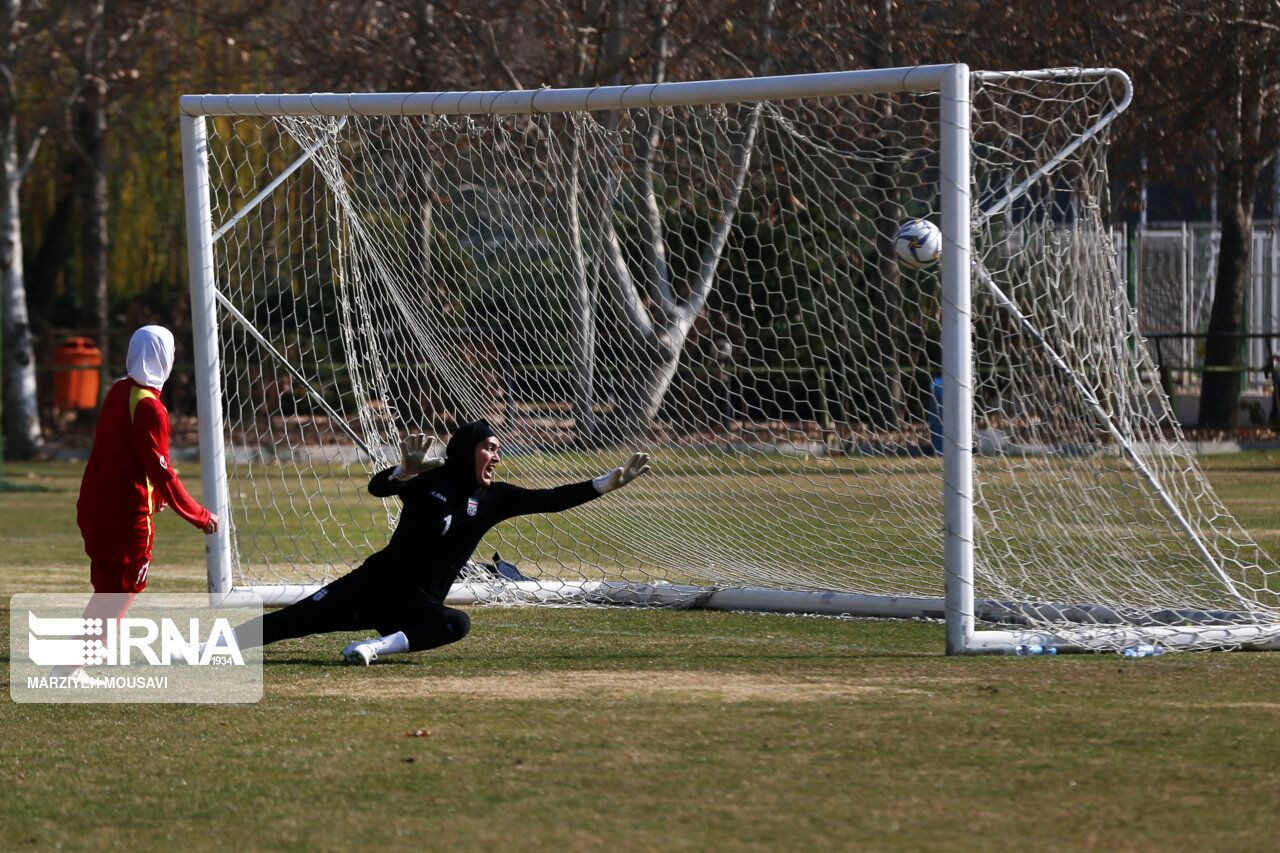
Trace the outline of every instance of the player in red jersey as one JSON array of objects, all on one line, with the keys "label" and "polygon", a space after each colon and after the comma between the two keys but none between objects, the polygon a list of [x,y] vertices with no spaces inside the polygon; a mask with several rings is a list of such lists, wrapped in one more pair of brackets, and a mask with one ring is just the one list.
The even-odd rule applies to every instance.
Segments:
[{"label": "player in red jersey", "polygon": [[[173,367],[174,337],[165,327],[150,325],[138,329],[131,338],[126,359],[128,375],[116,381],[107,394],[100,410],[93,447],[82,481],[77,508],[77,520],[91,564],[91,581],[97,601],[91,599],[85,617],[122,618],[136,594],[145,588],[154,538],[153,515],[167,504],[184,519],[207,535],[217,531],[219,518],[194,500],[183,486],[171,464],[169,453],[169,418],[159,394]],[[125,593],[124,597],[97,598],[99,593]]]}]

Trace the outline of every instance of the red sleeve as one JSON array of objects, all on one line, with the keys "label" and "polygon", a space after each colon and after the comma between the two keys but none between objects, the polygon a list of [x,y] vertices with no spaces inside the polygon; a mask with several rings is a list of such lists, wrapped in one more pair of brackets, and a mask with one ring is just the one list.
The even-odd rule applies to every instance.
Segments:
[{"label": "red sleeve", "polygon": [[157,398],[146,398],[139,402],[134,412],[132,437],[134,450],[159,498],[170,505],[178,515],[199,529],[203,529],[210,520],[211,513],[191,497],[172,468],[169,457],[169,425],[167,412]]}]

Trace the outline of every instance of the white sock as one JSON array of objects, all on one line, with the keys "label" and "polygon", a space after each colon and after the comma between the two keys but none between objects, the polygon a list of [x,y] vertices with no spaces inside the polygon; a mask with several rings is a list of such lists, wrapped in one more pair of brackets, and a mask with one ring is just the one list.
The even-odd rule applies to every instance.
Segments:
[{"label": "white sock", "polygon": [[379,656],[398,653],[404,653],[410,651],[409,642],[404,632],[397,632],[365,642],[371,645]]}]

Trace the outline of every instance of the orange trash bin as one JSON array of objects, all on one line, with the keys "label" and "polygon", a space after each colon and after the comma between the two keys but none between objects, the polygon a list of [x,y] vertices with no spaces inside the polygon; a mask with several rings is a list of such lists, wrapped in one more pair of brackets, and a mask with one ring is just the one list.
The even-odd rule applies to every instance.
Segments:
[{"label": "orange trash bin", "polygon": [[102,353],[93,340],[85,337],[69,337],[61,343],[54,353],[54,406],[60,409],[97,409],[99,394],[99,369],[102,364]]}]

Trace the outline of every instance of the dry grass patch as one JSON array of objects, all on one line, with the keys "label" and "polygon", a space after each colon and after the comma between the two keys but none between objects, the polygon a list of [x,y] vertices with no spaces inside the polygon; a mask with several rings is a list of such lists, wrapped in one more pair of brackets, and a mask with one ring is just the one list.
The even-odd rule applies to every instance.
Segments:
[{"label": "dry grass patch", "polygon": [[473,677],[392,676],[360,681],[296,681],[270,691],[283,696],[357,696],[363,692],[383,700],[414,699],[445,696],[456,699],[472,698],[493,701],[649,700],[727,703],[753,702],[790,703],[846,701],[876,695],[929,695],[929,690],[883,679],[845,682],[815,677],[770,675],[708,671],[662,670],[623,672],[600,670],[587,670],[568,672],[509,672]]}]

